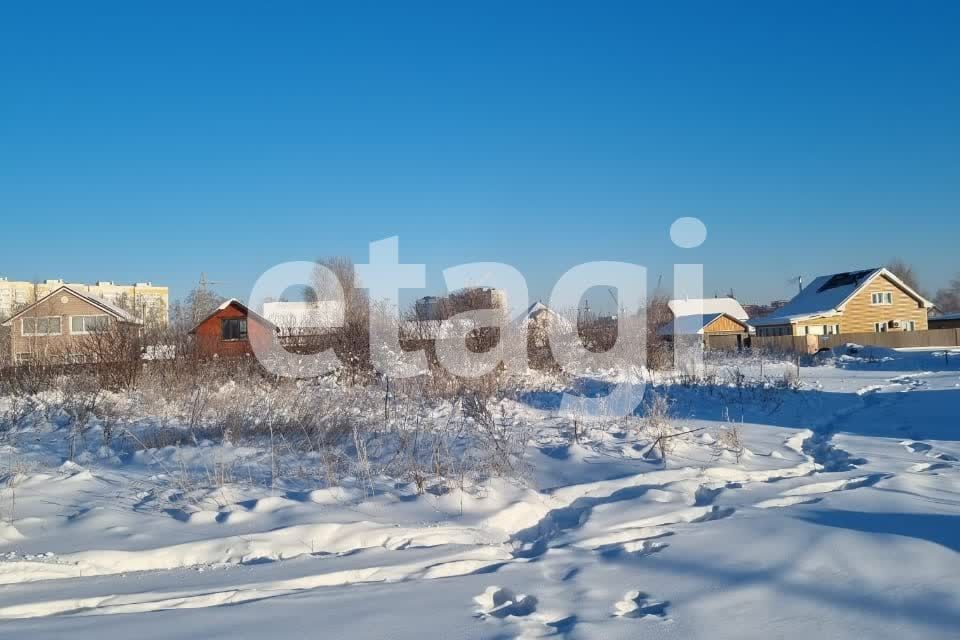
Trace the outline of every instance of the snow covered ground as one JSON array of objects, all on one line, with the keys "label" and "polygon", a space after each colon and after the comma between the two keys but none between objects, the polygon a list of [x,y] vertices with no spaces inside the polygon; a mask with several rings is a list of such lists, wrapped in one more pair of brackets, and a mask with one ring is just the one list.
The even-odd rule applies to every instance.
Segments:
[{"label": "snow covered ground", "polygon": [[[333,487],[309,479],[271,487],[240,480],[190,488],[191,500],[178,506],[177,468],[206,455],[263,462],[264,452],[223,445],[177,447],[64,464],[64,446],[54,427],[13,432],[0,450],[0,472],[6,482],[0,502],[0,637],[19,638],[364,638],[712,638],[957,638],[960,624],[960,358],[925,351],[848,356],[802,369],[799,389],[775,386],[768,389],[672,385],[673,422],[694,433],[676,444],[665,462],[645,460],[634,434],[613,429],[589,430],[575,443],[566,424],[549,411],[554,401],[545,392],[502,403],[501,410],[536,425],[536,436],[526,455],[530,470],[524,482],[494,478],[481,487],[420,495],[411,484],[385,481],[363,488],[348,479]],[[736,423],[745,449],[738,455],[717,445],[717,439]],[[752,379],[759,375],[751,363],[726,366]]]}]

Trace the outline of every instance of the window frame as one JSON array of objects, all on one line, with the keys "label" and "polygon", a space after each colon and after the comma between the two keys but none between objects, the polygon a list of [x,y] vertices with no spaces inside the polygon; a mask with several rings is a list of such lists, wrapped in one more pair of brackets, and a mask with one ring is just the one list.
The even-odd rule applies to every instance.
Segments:
[{"label": "window frame", "polygon": [[[26,316],[21,319],[21,337],[44,337],[59,336],[63,335],[63,324],[62,317],[58,315],[50,316]],[[55,333],[47,331],[42,333],[37,332],[39,321],[48,322],[55,318],[58,322],[58,331]],[[33,321],[33,331],[27,333],[26,322],[29,320]]]},{"label": "window frame", "polygon": [[[223,342],[238,342],[248,340],[249,336],[249,327],[247,318],[222,318],[221,323],[220,340]],[[237,337],[227,337],[227,332],[226,328],[233,323],[237,323]]]},{"label": "window frame", "polygon": [[107,314],[83,314],[81,315],[74,315],[69,317],[70,321],[70,335],[88,335],[94,332],[86,328],[85,323],[84,324],[84,329],[80,331],[74,331],[73,322],[76,319],[84,320],[90,318],[105,318],[104,328],[109,328],[110,316]]},{"label": "window frame", "polygon": [[871,305],[878,306],[889,306],[893,305],[893,291],[879,291],[871,293]]}]

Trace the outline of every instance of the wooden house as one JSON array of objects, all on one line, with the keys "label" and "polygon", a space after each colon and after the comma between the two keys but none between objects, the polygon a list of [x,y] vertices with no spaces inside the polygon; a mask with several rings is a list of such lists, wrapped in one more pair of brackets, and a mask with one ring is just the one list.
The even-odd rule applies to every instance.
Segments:
[{"label": "wooden house", "polygon": [[73,364],[89,362],[99,355],[93,347],[93,338],[115,328],[136,333],[140,331],[142,323],[129,311],[94,295],[75,289],[68,285],[61,285],[42,298],[24,308],[3,322],[3,326],[10,329],[10,357],[13,364]]},{"label": "wooden house", "polygon": [[920,331],[928,329],[928,310],[934,306],[885,267],[821,276],[817,278],[788,303],[769,316],[751,321],[759,337],[819,335],[898,331]]},{"label": "wooden house", "polygon": [[751,332],[748,314],[736,299],[729,297],[700,299],[678,299],[669,301],[668,306],[672,320],[658,329],[658,335],[670,339],[680,335],[702,337],[705,345],[709,348],[717,346],[743,348]]},{"label": "wooden house", "polygon": [[243,303],[235,299],[230,299],[221,304],[217,309],[197,324],[189,333],[194,337],[197,354],[201,357],[240,357],[254,354],[254,348],[262,352],[270,348],[278,333],[277,327],[270,321],[246,307]]}]

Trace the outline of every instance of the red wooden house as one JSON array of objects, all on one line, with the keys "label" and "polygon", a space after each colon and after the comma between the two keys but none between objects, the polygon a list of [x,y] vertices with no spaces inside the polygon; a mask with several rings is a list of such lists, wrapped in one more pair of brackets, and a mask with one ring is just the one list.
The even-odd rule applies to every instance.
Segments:
[{"label": "red wooden house", "polygon": [[189,333],[194,336],[197,353],[202,357],[239,357],[253,354],[254,343],[258,350],[267,351],[279,330],[273,323],[252,311],[236,299],[230,299],[223,303],[212,313],[196,325]]}]

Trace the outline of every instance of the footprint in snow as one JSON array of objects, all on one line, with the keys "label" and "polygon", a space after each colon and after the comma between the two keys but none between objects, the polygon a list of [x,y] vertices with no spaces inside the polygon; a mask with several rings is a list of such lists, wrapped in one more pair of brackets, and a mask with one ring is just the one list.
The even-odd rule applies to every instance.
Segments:
[{"label": "footprint in snow", "polygon": [[913,453],[924,453],[929,452],[932,448],[932,446],[928,444],[923,442],[906,440],[900,443],[910,452]]},{"label": "footprint in snow", "polygon": [[624,595],[623,599],[615,603],[614,608],[614,615],[623,618],[641,618],[649,616],[664,618],[670,602],[660,602],[651,600],[648,594],[638,591],[630,591]]},{"label": "footprint in snow", "polygon": [[916,473],[920,473],[946,469],[952,466],[944,462],[938,462],[936,463],[918,463],[911,466],[909,470]]},{"label": "footprint in snow", "polygon": [[644,539],[617,544],[608,545],[601,547],[596,550],[600,555],[606,558],[612,558],[622,556],[631,556],[636,558],[649,556],[664,550],[670,545],[666,543]]},{"label": "footprint in snow", "polygon": [[537,600],[533,595],[517,594],[509,589],[496,586],[490,586],[481,594],[473,599],[479,605],[475,615],[482,618],[490,617],[499,618],[505,618],[509,616],[520,617],[528,616],[536,611]]},{"label": "footprint in snow", "polygon": [[810,496],[789,496],[787,497],[775,498],[762,501],[755,504],[754,507],[761,509],[783,508],[793,506],[807,504],[814,504],[821,501],[822,497]]}]

